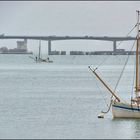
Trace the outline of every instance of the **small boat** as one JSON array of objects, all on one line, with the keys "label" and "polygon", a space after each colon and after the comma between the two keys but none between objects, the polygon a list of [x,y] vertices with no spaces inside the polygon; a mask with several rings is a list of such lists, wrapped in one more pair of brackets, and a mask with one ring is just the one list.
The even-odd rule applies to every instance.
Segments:
[{"label": "small boat", "polygon": [[140,24],[139,21],[140,11],[136,11],[137,13],[137,24],[134,26],[137,28],[136,43],[136,48],[135,71],[135,83],[134,96],[136,97],[131,97],[129,102],[125,102],[119,97],[115,91],[110,88],[106,82],[102,79],[96,71],[97,67],[96,69],[94,69],[89,66],[89,68],[96,77],[104,86],[111,94],[112,95],[110,109],[112,106],[112,114],[114,118],[140,118],[140,86],[140,27],[139,29]]},{"label": "small boat", "polygon": [[38,57],[36,56],[34,57],[28,56],[34,60],[36,61],[34,62],[40,62],[38,63],[42,62],[49,63],[53,63],[53,61],[49,59],[49,57],[46,58],[48,59],[45,59],[41,58],[41,39],[39,42],[39,52]]},{"label": "small boat", "polygon": [[48,57],[49,58],[45,59],[40,58],[36,59],[36,62],[44,62],[49,63],[53,63],[53,61],[48,59],[50,58]]}]

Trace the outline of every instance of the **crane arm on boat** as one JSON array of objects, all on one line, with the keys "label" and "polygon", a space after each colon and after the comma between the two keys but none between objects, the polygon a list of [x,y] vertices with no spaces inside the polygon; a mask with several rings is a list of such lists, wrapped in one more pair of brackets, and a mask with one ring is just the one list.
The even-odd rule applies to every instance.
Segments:
[{"label": "crane arm on boat", "polygon": [[117,93],[114,93],[111,89],[100,77],[95,71],[96,70],[93,70],[89,65],[89,68],[95,75],[99,80],[109,91],[117,100],[119,102],[120,102],[120,98],[115,94]]}]

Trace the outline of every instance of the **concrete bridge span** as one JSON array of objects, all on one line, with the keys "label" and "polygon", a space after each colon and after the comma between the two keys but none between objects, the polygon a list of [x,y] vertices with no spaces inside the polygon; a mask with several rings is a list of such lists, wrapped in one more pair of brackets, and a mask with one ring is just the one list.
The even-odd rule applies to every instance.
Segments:
[{"label": "concrete bridge span", "polygon": [[67,40],[96,40],[105,41],[109,41],[113,42],[113,50],[115,53],[116,49],[116,45],[117,41],[127,41],[136,40],[136,37],[117,37],[101,36],[54,36],[56,35],[50,36],[22,36],[6,35],[2,34],[1,36],[0,34],[0,39],[23,39],[27,41],[28,40],[41,40],[48,41],[48,56],[51,52],[51,41]]}]

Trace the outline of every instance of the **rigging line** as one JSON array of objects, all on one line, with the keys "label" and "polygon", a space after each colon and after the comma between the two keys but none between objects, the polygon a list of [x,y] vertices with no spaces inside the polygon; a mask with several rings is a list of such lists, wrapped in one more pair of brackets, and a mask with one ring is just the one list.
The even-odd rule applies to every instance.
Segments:
[{"label": "rigging line", "polygon": [[[126,61],[123,68],[121,73],[116,84],[115,89],[114,87],[114,92],[115,92],[118,85],[122,76],[124,71],[129,59],[130,55],[130,53],[127,57]],[[136,41],[136,39],[133,44],[130,52],[132,52],[133,49]]]},{"label": "rigging line", "polygon": [[110,106],[108,105],[106,100],[102,93],[102,92],[97,82],[97,80],[95,80],[96,86],[98,87],[99,91],[99,92],[104,100],[104,101],[108,108]]},{"label": "rigging line", "polygon": [[105,114],[109,112],[111,108],[111,106],[113,102],[113,100],[111,98],[110,105],[108,106],[108,110],[106,111],[102,111],[100,112]]},{"label": "rigging line", "polygon": [[[137,27],[137,23],[128,33],[126,36],[127,38],[133,30]],[[121,44],[125,41],[120,41],[118,45],[117,44],[117,49]],[[117,58],[119,57],[117,56],[116,56]]]},{"label": "rigging line", "polygon": [[111,55],[108,56],[107,54],[107,57],[94,69],[98,69],[104,62],[105,64],[105,62],[110,56]]},{"label": "rigging line", "polygon": [[[133,91],[134,86],[134,82],[135,78],[134,79],[135,75],[135,72],[136,68],[134,64],[134,70],[133,75],[133,79],[132,83],[133,81],[132,85],[131,98],[132,100],[133,96],[133,93],[134,89]],[[136,62],[134,58],[135,64]]]},{"label": "rigging line", "polygon": [[[105,61],[109,58],[110,58],[111,55],[107,56],[95,69],[98,69],[104,62],[105,64]],[[128,37],[129,34],[134,30],[137,25],[137,24],[128,32],[129,33],[125,36]],[[118,47],[125,41],[121,41],[117,46]]]},{"label": "rigging line", "polygon": [[[128,37],[130,33],[134,30],[137,25],[137,24],[128,32],[129,33],[125,36]],[[121,41],[117,46],[118,47],[125,41]]]}]

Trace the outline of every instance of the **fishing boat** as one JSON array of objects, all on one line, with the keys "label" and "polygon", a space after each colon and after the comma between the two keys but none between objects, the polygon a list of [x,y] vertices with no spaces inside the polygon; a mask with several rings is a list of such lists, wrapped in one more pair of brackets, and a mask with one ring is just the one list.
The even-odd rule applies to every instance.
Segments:
[{"label": "fishing boat", "polygon": [[[132,97],[131,96],[130,101],[124,102],[112,88],[104,81],[96,71],[97,70],[90,67],[92,66],[89,66],[89,68],[96,77],[104,86],[111,94],[111,101],[110,108],[112,108],[112,114],[114,118],[140,118],[140,86],[140,27],[139,29],[140,23],[139,21],[140,11],[136,11],[137,13],[137,22],[135,26],[137,29],[137,33],[135,43],[136,41],[136,47],[135,68],[135,80],[134,93],[134,97]],[[98,116],[103,118],[103,116],[100,115]]]},{"label": "fishing boat", "polygon": [[28,56],[34,60],[36,61],[34,62],[42,62],[49,63],[53,63],[53,61],[49,59],[49,57],[46,58],[48,59],[45,59],[41,58],[41,39],[39,42],[39,50],[38,57],[36,56],[34,57]]}]

